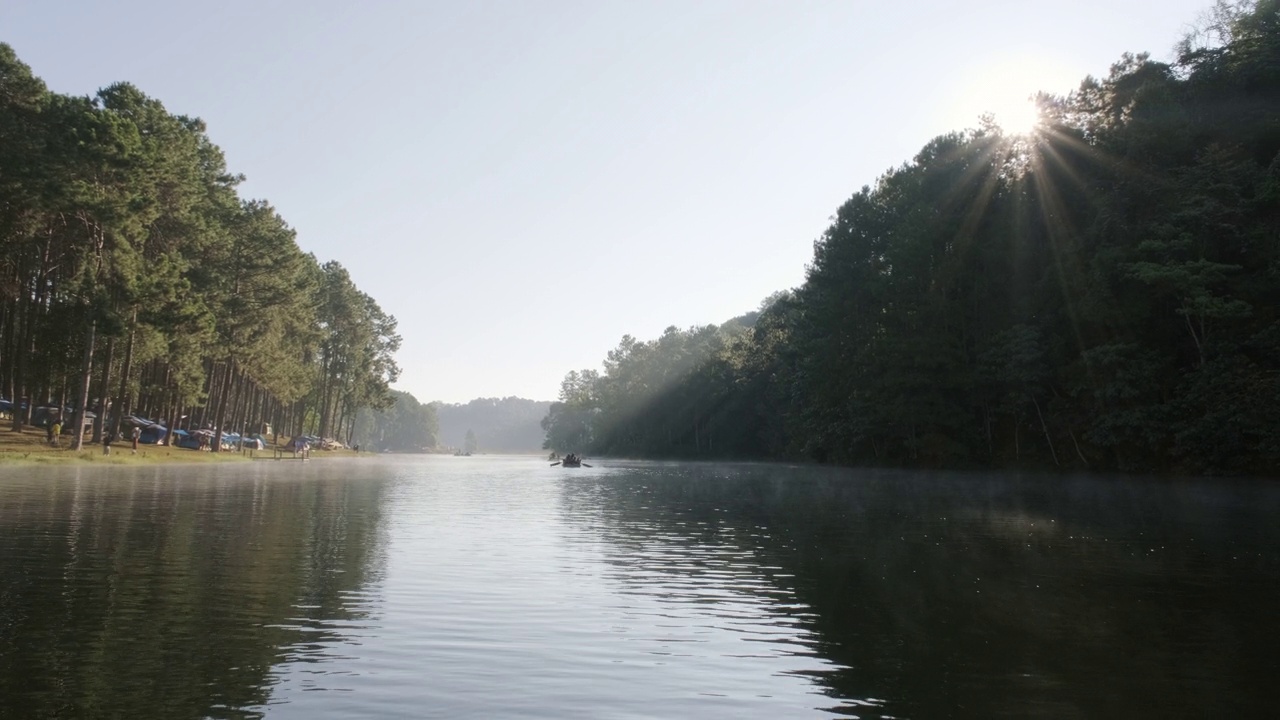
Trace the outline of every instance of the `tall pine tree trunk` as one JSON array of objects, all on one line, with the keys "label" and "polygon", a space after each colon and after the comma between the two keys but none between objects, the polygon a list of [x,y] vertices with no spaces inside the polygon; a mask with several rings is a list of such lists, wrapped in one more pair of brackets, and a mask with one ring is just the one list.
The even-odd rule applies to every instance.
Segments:
[{"label": "tall pine tree trunk", "polygon": [[135,307],[131,315],[125,355],[123,364],[118,398],[120,404],[118,412],[114,413],[114,420],[112,424],[112,436],[118,436],[124,415],[132,413],[132,401],[129,384],[136,332],[136,325],[137,311]]},{"label": "tall pine tree trunk", "polygon": [[[15,369],[14,394],[12,398],[14,404],[13,423],[13,431],[21,430],[34,406],[34,398],[27,398],[28,388],[30,358],[35,349],[34,338],[34,325],[36,324],[38,300],[30,296],[24,304],[25,308],[21,325],[21,339],[18,345],[17,360]],[[21,407],[24,401],[28,401],[26,408]]]},{"label": "tall pine tree trunk", "polygon": [[111,365],[113,361],[115,338],[113,334],[108,339],[103,364],[99,409],[93,425],[93,441],[96,443],[101,441],[102,435],[106,428],[107,416],[111,398],[109,393]]},{"label": "tall pine tree trunk", "polygon": [[96,321],[90,319],[86,330],[85,341],[85,348],[83,353],[75,418],[74,440],[73,449],[77,451],[82,450],[84,445],[83,428],[87,410],[96,328]]},{"label": "tall pine tree trunk", "polygon": [[225,364],[226,368],[219,393],[220,397],[216,407],[214,418],[215,426],[214,430],[213,447],[214,452],[220,452],[227,402],[234,370],[234,362],[230,357]]}]

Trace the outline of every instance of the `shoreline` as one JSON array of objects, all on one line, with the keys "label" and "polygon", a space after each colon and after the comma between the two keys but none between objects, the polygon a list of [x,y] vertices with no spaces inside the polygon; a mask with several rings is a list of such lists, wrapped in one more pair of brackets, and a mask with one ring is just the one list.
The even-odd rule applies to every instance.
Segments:
[{"label": "shoreline", "polygon": [[[237,463],[274,458],[275,446],[269,444],[264,450],[225,452],[207,452],[163,445],[139,444],[136,455],[132,449],[130,440],[112,442],[110,455],[102,455],[101,445],[86,443],[83,449],[76,451],[70,450],[70,439],[64,436],[60,446],[52,447],[47,444],[45,429],[29,426],[17,432],[8,427],[0,430],[0,468],[14,466],[79,464],[84,465],[139,465]],[[330,451],[312,450],[309,459],[324,457],[359,457],[369,453],[358,453],[348,449]],[[293,453],[286,451],[283,459],[294,460]]]}]

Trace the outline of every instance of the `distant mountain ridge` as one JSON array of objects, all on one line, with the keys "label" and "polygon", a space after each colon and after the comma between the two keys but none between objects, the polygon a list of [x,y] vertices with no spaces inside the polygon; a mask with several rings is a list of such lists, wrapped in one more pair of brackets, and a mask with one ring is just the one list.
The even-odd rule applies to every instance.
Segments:
[{"label": "distant mountain ridge", "polygon": [[439,425],[439,441],[442,445],[462,449],[468,429],[475,433],[479,452],[500,453],[540,452],[545,434],[539,423],[549,413],[551,401],[536,401],[512,396],[503,398],[478,398],[464,404],[434,403]]}]

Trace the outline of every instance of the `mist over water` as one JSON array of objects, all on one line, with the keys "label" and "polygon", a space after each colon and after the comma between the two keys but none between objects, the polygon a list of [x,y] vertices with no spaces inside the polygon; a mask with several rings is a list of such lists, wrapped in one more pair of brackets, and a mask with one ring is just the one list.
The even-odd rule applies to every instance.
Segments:
[{"label": "mist over water", "polygon": [[1268,706],[1278,629],[1273,607],[1280,590],[1279,490],[1264,482],[1033,477],[814,469],[775,465],[594,462],[595,468],[556,469],[535,458],[429,456],[212,467],[4,469],[0,477],[0,717],[147,716],[180,717],[531,717],[564,718],[977,717],[1252,716]]}]

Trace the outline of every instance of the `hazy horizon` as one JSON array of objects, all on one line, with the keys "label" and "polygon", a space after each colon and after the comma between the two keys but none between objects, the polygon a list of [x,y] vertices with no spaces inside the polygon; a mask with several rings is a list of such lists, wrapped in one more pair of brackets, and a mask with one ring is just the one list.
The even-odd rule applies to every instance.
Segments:
[{"label": "hazy horizon", "polygon": [[464,403],[483,396],[554,400],[564,372],[598,365],[623,334],[651,339],[668,326],[720,323],[755,308],[766,295],[801,283],[813,244],[841,202],[941,133],[973,125],[983,110],[1009,114],[1034,90],[1066,93],[1088,74],[1101,75],[1127,50],[1163,58],[1209,2],[1088,2],[1050,6],[1013,2],[865,5],[843,2],[758,3],[593,2],[339,5],[335,3],[233,3],[185,8],[141,0],[67,11],[54,4],[17,0],[0,9],[1,38],[56,92],[87,95],[115,81],[129,81],[176,113],[202,117],[233,171],[248,175],[241,195],[267,199],[296,230],[302,250],[345,264],[357,285],[400,321],[402,378],[395,386],[426,402]]}]

